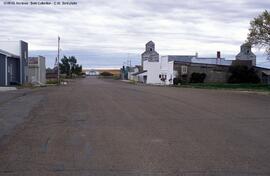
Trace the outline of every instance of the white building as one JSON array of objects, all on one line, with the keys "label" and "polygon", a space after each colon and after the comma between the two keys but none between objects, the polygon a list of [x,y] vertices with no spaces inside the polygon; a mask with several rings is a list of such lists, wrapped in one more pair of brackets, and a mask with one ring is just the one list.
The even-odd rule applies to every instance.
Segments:
[{"label": "white building", "polygon": [[98,76],[100,73],[97,71],[93,69],[91,70],[89,70],[85,72],[86,76]]},{"label": "white building", "polygon": [[127,67],[128,71],[127,74],[128,80],[138,81],[137,76],[134,76],[142,70],[142,67],[137,65],[134,67]]},{"label": "white building", "polygon": [[[194,55],[171,55],[163,56],[159,57],[159,55],[155,50],[155,43],[151,41],[146,44],[146,51],[142,55],[143,71],[132,74],[137,77],[134,80],[148,84],[170,85],[173,84],[173,79],[179,76],[179,70],[181,75],[188,75],[188,68],[193,68],[192,70],[199,68],[201,63],[201,67],[206,67],[203,72],[206,72],[206,70],[210,70],[209,67],[222,66],[226,67],[231,65],[233,62],[220,57],[220,52],[217,52],[217,57],[210,58],[206,58],[198,57],[198,54]],[[184,62],[187,65],[183,65]],[[146,58],[149,57],[150,59]],[[180,71],[179,69],[180,66]]]},{"label": "white building", "polygon": [[[172,57],[166,56],[159,57],[159,55],[155,50],[155,46],[154,42],[151,41],[146,44],[145,51],[142,55],[142,64],[143,68],[142,71],[133,74],[134,76],[133,80],[140,82],[142,82],[148,84],[155,84],[166,85],[173,84],[173,78],[176,76],[174,72],[173,65],[173,60],[169,60]],[[176,56],[171,56],[174,57]]]},{"label": "white building", "polygon": [[33,84],[46,84],[46,68],[45,57],[41,56],[37,56],[39,57],[29,57],[28,68],[28,74],[29,82]]},{"label": "white building", "polygon": [[[155,43],[151,41],[146,44],[146,51],[142,55],[142,70],[136,73],[131,74],[135,77],[129,77],[129,79],[148,84],[167,85],[173,84],[175,77],[175,84],[177,84],[180,79],[180,83],[188,83],[186,82],[200,83],[204,82],[209,83],[223,83],[227,82],[231,74],[230,71],[230,66],[240,64],[248,65],[254,69],[263,84],[270,84],[270,69],[265,68],[256,66],[256,55],[252,53],[251,49],[251,45],[247,44],[242,44],[240,53],[236,56],[236,60],[226,60],[225,58],[221,58],[221,55],[219,51],[217,52],[217,56],[212,58],[206,57],[198,57],[198,54],[192,55],[174,55],[160,56],[155,50]],[[200,78],[197,76],[200,75]]]},{"label": "white building", "polygon": [[173,82],[173,78],[176,76],[173,69],[173,61],[169,61],[168,58],[169,57],[164,56],[160,58],[158,62],[154,62],[144,61],[144,65],[143,70],[147,71],[146,72],[142,74],[146,75],[146,78],[143,79],[145,80],[144,82],[148,84],[172,84]]}]

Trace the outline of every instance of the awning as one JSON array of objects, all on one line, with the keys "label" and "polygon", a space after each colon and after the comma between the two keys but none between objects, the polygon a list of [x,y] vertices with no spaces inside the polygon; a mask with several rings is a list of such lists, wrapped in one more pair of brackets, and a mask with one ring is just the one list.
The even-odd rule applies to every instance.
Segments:
[{"label": "awning", "polygon": [[135,76],[148,72],[145,70],[143,71],[132,74],[134,76]]}]

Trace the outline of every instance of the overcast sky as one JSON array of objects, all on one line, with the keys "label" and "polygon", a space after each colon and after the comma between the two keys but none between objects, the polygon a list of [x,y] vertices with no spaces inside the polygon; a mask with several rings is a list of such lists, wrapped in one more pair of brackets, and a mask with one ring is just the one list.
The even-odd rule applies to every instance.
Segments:
[{"label": "overcast sky", "polygon": [[[53,5],[4,5],[5,0],[1,0],[0,9],[0,34],[1,40],[23,40],[28,42],[31,55],[36,55],[40,54],[46,56],[48,66],[52,66],[56,55],[57,43],[57,36],[60,35],[62,54],[77,56],[84,67],[117,67],[122,65],[127,58],[132,59],[132,64],[139,64],[140,54],[144,51],[145,43],[152,39],[156,44],[156,49],[161,55],[176,54],[194,54],[198,52],[200,56],[215,56],[217,51],[221,51],[222,55],[229,59],[233,59],[235,55],[239,52],[239,47],[246,39],[250,20],[266,9],[270,10],[270,1],[262,0],[157,0],[74,0],[78,5],[57,6]],[[263,50],[259,52],[254,49],[259,56],[258,63],[266,62],[263,54]]]}]

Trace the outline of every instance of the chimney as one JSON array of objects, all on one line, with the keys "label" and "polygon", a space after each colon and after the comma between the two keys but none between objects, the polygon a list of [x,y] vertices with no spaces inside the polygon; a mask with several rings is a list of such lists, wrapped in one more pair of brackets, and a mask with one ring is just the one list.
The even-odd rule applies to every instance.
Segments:
[{"label": "chimney", "polygon": [[217,51],[217,59],[221,59],[221,52],[219,51]]}]

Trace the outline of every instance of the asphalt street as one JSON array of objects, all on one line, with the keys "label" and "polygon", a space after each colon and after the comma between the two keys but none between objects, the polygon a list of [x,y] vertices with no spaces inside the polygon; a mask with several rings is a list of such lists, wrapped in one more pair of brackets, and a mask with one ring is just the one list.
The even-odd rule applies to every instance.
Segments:
[{"label": "asphalt street", "polygon": [[87,176],[124,175],[173,175],[190,176],[213,175],[224,176],[230,175],[235,176],[258,175],[263,176],[270,175],[270,96],[265,94],[223,90],[212,90],[181,88],[135,85],[113,80],[103,80],[91,78],[77,80],[66,86],[43,88],[16,96],[9,92],[0,93],[0,126],[0,175],[40,176],[77,175]]}]

